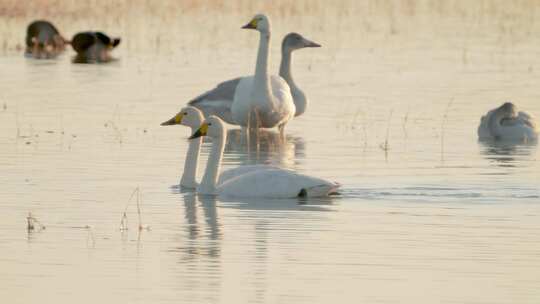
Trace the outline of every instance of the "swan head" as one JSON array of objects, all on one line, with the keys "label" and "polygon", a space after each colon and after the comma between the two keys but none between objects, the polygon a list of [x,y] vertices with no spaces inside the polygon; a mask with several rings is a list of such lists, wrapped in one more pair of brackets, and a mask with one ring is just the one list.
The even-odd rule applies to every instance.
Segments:
[{"label": "swan head", "polygon": [[174,117],[160,124],[163,126],[174,125],[184,125],[189,127],[193,129],[193,130],[199,127],[203,121],[203,115],[200,110],[194,107],[189,106],[182,108],[180,112],[178,112]]},{"label": "swan head", "polygon": [[315,42],[309,40],[297,33],[292,32],[292,33],[287,34],[284,38],[282,44],[282,51],[285,52],[291,52],[298,49],[309,47],[321,47],[321,45]]},{"label": "swan head", "polygon": [[223,121],[219,117],[211,115],[203,122],[195,133],[188,138],[191,139],[197,138],[203,136],[207,136],[211,137],[216,138],[222,137],[225,131],[225,127]]},{"label": "swan head", "polygon": [[263,14],[258,14],[253,17],[251,21],[242,27],[244,29],[254,29],[260,32],[269,33],[270,31],[270,21],[268,17]]}]

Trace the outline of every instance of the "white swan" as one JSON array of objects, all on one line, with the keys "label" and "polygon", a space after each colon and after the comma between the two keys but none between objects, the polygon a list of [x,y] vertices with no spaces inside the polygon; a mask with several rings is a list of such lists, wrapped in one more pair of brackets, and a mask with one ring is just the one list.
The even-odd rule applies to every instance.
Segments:
[{"label": "white swan", "polygon": [[[191,189],[197,188],[198,184],[196,180],[199,156],[202,142],[202,138],[198,138],[190,139],[187,153],[184,165],[184,170],[180,182],[180,186]],[[172,125],[184,125],[190,127],[193,134],[203,122],[204,118],[202,113],[195,107],[188,106],[181,109],[181,111],[172,118],[160,124],[163,126]],[[229,179],[245,173],[257,170],[265,170],[276,167],[262,165],[249,165],[227,170],[222,173],[217,184],[220,184]]]},{"label": "white swan", "polygon": [[305,94],[297,85],[293,79],[291,71],[292,57],[292,52],[299,49],[309,47],[321,47],[321,45],[307,39],[296,33],[290,33],[284,37],[281,49],[282,55],[279,73],[279,76],[283,78],[287,83],[289,85],[295,106],[295,116],[301,116],[306,110],[308,102]]},{"label": "white swan", "polygon": [[254,29],[260,32],[260,40],[254,76],[246,77],[241,79],[236,88],[234,98],[231,109],[232,119],[239,125],[250,128],[269,128],[278,127],[283,135],[285,125],[294,115],[296,110],[294,102],[288,85],[284,79],[278,76],[274,76],[270,77],[268,73],[270,30],[271,27],[269,19],[264,15],[258,14],[247,24],[242,28],[249,29]]},{"label": "white swan", "polygon": [[239,172],[234,176],[219,184],[221,162],[226,139],[226,128],[222,120],[215,116],[210,116],[190,138],[195,139],[206,135],[212,137],[213,141],[205,173],[201,182],[197,189],[199,194],[215,195],[227,197],[255,197],[274,198],[317,197],[327,196],[336,192],[340,185],[322,179],[299,174],[293,171],[274,167],[268,167],[264,170],[256,170],[245,173]]},{"label": "white swan", "polygon": [[[217,116],[229,124],[236,124],[232,118],[231,109],[236,88],[242,78],[240,77],[220,83],[213,89],[206,92],[191,100],[188,105],[193,106],[202,111],[205,117],[212,115]],[[279,76],[283,78],[289,85],[295,106],[295,116],[302,115],[306,110],[308,103],[305,93],[300,89],[293,79],[291,71],[292,57],[293,51],[304,48],[313,47],[320,47],[321,45],[307,39],[297,33],[289,33],[283,38],[281,50],[282,55],[279,72]]]},{"label": "white swan", "polygon": [[499,107],[488,112],[486,115],[482,116],[480,124],[478,128],[478,138],[483,139],[510,140],[527,141],[536,140],[538,136],[538,131],[536,125],[532,116],[524,112],[518,112],[516,107],[513,103],[507,102]]}]

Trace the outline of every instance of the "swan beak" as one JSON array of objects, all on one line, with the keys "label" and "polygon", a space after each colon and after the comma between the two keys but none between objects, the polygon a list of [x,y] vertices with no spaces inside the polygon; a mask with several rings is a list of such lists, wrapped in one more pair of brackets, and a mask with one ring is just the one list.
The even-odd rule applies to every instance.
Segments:
[{"label": "swan beak", "polygon": [[242,29],[256,29],[257,27],[257,19],[254,19],[252,20],[247,24],[242,27]]},{"label": "swan beak", "polygon": [[189,137],[189,139],[192,139],[207,135],[208,125],[207,123],[203,123],[200,127],[194,134]]},{"label": "swan beak", "polygon": [[161,126],[176,125],[181,123],[183,117],[183,113],[179,113],[169,120],[162,123],[161,122]]},{"label": "swan beak", "polygon": [[307,39],[304,39],[304,46],[307,47],[321,47],[321,45],[315,42],[311,41]]}]

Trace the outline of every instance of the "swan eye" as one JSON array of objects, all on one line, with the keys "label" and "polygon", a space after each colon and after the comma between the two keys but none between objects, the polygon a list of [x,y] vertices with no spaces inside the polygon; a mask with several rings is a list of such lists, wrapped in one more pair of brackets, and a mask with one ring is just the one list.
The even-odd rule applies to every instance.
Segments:
[{"label": "swan eye", "polygon": [[211,126],[212,124],[213,123],[208,123],[208,126]]},{"label": "swan eye", "polygon": [[188,115],[188,113],[186,112],[184,112],[183,115]]}]

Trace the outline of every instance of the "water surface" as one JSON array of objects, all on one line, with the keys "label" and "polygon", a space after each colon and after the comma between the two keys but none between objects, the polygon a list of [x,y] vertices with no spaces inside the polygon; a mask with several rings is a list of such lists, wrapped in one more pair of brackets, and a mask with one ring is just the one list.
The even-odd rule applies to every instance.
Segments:
[{"label": "water surface", "polygon": [[[120,60],[107,65],[71,65],[72,51],[55,60],[33,61],[9,46],[0,57],[3,76],[0,85],[0,298],[11,303],[55,302],[188,303],[534,303],[540,302],[540,183],[537,145],[533,143],[517,145],[477,142],[476,127],[483,113],[507,100],[540,117],[540,69],[538,27],[528,16],[539,10],[534,4],[505,8],[462,4],[454,8],[413,6],[356,5],[345,1],[328,10],[318,1],[307,14],[270,9],[274,21],[272,70],[278,71],[279,39],[293,29],[324,46],[295,52],[294,77],[311,100],[307,113],[288,124],[286,142],[280,142],[275,131],[264,131],[258,143],[247,144],[240,131],[230,129],[224,159],[225,169],[245,164],[270,163],[343,183],[340,197],[321,200],[216,200],[177,189],[190,131],[183,127],[159,127],[190,99],[223,80],[253,72],[257,35],[238,28],[263,7],[206,15],[197,10],[171,13],[159,18],[139,4],[116,21],[102,17],[107,30],[125,39],[114,55]],[[13,30],[7,45],[22,41],[26,19],[4,15],[0,20]],[[67,36],[90,23],[66,16],[57,18]],[[136,201],[128,198],[139,186],[142,224],[151,229],[139,232]],[[26,218],[30,211],[47,229],[27,232]],[[123,211],[127,210],[128,230],[119,230]],[[203,167],[209,150],[210,140],[204,144]],[[154,26],[138,32],[148,22]]]}]

